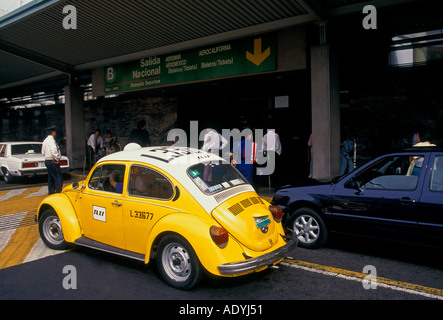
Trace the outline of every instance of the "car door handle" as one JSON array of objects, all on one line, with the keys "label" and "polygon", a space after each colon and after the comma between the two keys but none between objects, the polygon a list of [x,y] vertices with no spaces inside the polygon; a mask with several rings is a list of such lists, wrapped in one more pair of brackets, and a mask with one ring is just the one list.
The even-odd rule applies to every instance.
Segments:
[{"label": "car door handle", "polygon": [[112,203],[113,206],[118,207],[122,206],[122,203],[116,201]]},{"label": "car door handle", "polygon": [[417,201],[408,197],[404,197],[400,199],[399,200],[402,205],[410,205],[415,203]]}]

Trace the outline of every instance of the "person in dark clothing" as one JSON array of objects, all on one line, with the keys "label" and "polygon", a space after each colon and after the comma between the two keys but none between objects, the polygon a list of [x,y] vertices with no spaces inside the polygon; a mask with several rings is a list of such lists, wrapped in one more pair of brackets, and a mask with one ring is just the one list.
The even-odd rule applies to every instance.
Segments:
[{"label": "person in dark clothing", "polygon": [[131,132],[128,141],[128,143],[136,143],[140,145],[142,147],[146,147],[150,145],[149,133],[146,129],[146,121],[144,120],[140,120],[137,124],[137,128],[132,131]]}]

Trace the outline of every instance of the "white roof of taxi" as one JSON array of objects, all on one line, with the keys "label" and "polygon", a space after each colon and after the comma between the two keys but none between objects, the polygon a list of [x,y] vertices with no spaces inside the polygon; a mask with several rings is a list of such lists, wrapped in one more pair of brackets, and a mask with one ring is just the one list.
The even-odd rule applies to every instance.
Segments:
[{"label": "white roof of taxi", "polygon": [[212,161],[224,161],[221,157],[198,149],[186,147],[162,146],[156,146],[154,147],[150,147],[138,148],[117,152],[100,159],[99,162],[106,161],[134,161],[148,163],[163,169],[170,172],[173,167],[186,167],[203,162]]},{"label": "white roof of taxi", "polygon": [[[222,158],[216,155],[198,149],[185,147],[162,146],[152,147],[138,148],[117,152],[102,158],[97,162],[112,161],[126,161],[143,162],[149,164],[165,171],[179,181],[193,196],[207,212],[212,212],[213,209],[219,205],[220,199],[216,199],[214,195],[204,194],[191,179],[182,179],[187,176],[186,170],[191,166],[199,163],[203,163],[211,161],[229,163]],[[223,201],[237,194],[247,191],[254,191],[253,186],[240,186],[236,187],[223,197]]]}]

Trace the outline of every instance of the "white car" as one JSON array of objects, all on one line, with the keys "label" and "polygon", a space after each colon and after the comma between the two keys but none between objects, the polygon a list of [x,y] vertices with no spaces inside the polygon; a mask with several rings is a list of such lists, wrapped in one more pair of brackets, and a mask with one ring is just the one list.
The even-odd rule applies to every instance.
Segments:
[{"label": "white car", "polygon": [[[30,177],[47,174],[47,170],[45,164],[45,159],[41,152],[42,146],[42,142],[0,142],[0,174],[4,179],[6,183],[10,183],[14,177],[19,177],[26,176]],[[63,155],[60,162],[60,167],[63,173],[69,169],[69,159]]]}]

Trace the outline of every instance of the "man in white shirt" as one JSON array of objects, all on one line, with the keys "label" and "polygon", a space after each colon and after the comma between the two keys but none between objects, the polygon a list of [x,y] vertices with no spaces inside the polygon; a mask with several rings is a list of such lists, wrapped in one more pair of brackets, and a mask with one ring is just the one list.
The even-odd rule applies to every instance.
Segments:
[{"label": "man in white shirt", "polygon": [[[279,136],[275,131],[275,129],[268,129],[266,134],[263,138],[262,143],[262,151],[265,152],[267,159],[267,167],[273,168],[272,172],[269,176],[272,176],[275,172],[277,167],[280,166],[280,156],[282,151],[282,147]],[[270,180],[268,176],[268,186],[270,187]]]},{"label": "man in white shirt", "polygon": [[98,149],[99,147],[98,142],[98,138],[100,135],[100,130],[96,129],[94,133],[91,134],[87,142],[87,163],[90,170],[97,160],[96,157],[98,153]]},{"label": "man in white shirt", "polygon": [[279,136],[275,131],[275,129],[268,129],[267,134],[263,137],[262,144],[262,150],[265,151],[273,151],[279,155],[280,155],[282,151],[282,147],[280,141]]},{"label": "man in white shirt", "polygon": [[58,146],[55,140],[56,134],[56,128],[57,127],[53,126],[45,129],[49,132],[47,138],[43,141],[42,148],[42,153],[45,158],[45,165],[47,169],[48,173],[48,194],[50,195],[54,193],[60,193],[62,189],[63,179],[62,174],[60,168],[60,162],[61,154]]},{"label": "man in white shirt", "polygon": [[213,153],[213,154],[220,155],[220,150],[222,150],[228,145],[228,141],[220,134],[216,131],[210,128],[206,128],[206,133],[204,137],[204,142],[202,148],[203,151]]},{"label": "man in white shirt", "polygon": [[[222,150],[228,145],[228,141],[221,135],[216,131],[210,128],[206,128],[206,133],[204,137],[204,142],[202,148],[203,151],[211,153],[220,156],[220,150]],[[203,177],[204,181],[208,181],[208,182],[212,181],[212,165],[205,165]]]}]

